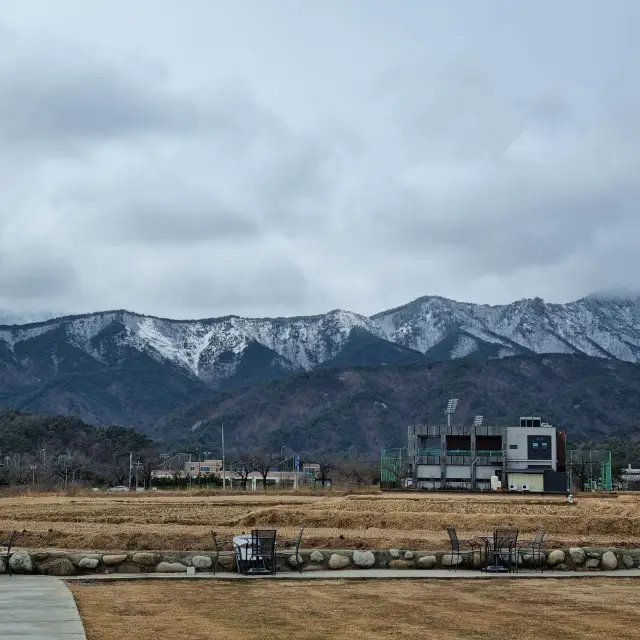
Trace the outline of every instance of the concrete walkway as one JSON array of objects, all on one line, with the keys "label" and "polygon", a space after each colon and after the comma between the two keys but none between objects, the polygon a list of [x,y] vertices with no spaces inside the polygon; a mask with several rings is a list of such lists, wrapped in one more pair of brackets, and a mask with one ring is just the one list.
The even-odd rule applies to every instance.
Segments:
[{"label": "concrete walkway", "polygon": [[445,570],[415,570],[368,569],[364,570],[319,571],[298,573],[294,572],[279,573],[274,576],[246,576],[233,572],[208,573],[202,572],[194,575],[150,573],[146,574],[101,574],[67,577],[63,579],[70,581],[88,582],[130,580],[217,580],[221,581],[246,580],[297,580],[394,579],[416,579],[449,580],[469,579],[482,580],[511,579],[515,580],[532,579],[573,579],[614,578],[640,578],[640,570],[590,571],[567,571],[541,572],[523,571],[519,573],[489,574],[483,572],[466,570],[451,571]]},{"label": "concrete walkway", "polygon": [[10,577],[6,575],[0,575],[0,640],[14,639],[27,640],[86,640],[84,629],[73,596],[65,584],[59,579],[48,577],[25,576],[15,575]]}]

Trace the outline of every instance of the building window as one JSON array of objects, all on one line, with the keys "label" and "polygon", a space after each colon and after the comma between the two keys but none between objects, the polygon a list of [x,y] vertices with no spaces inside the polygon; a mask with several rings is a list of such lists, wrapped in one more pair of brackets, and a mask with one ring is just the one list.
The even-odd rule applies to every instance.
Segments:
[{"label": "building window", "polygon": [[200,469],[203,472],[209,472],[211,471],[211,467],[209,466],[201,466]]},{"label": "building window", "polygon": [[528,449],[527,453],[529,460],[551,460],[552,447],[551,436],[545,435],[527,435]]},{"label": "building window", "polygon": [[509,444],[509,449],[514,450],[514,449],[518,449],[518,445],[516,444],[511,444],[510,446]]}]

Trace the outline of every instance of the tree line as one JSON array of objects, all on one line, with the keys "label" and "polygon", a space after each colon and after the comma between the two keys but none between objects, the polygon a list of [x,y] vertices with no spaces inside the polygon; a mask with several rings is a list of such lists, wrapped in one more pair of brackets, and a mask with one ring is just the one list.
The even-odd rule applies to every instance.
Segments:
[{"label": "tree line", "polygon": [[[129,486],[130,476],[132,486],[184,487],[193,483],[222,486],[221,474],[195,474],[186,472],[188,462],[198,460],[203,452],[201,447],[188,446],[186,452],[176,453],[132,429],[116,425],[107,427],[90,425],[77,418],[26,413],[11,409],[0,409],[0,487],[32,485],[47,488],[67,487],[77,485],[107,488],[121,485]],[[376,483],[379,472],[378,464],[370,459],[347,456],[311,455],[300,453],[300,470],[305,463],[315,463],[318,469],[311,477],[299,479],[325,487],[331,479],[359,485]],[[263,487],[267,487],[269,474],[276,469],[293,473],[294,469],[293,456],[262,449],[249,451],[232,451],[227,459],[227,470],[235,486],[246,488],[251,474],[257,473]],[[156,478],[154,472],[161,469],[168,470],[172,471],[170,478]]]},{"label": "tree line", "polygon": [[[280,453],[265,451],[234,452],[228,457],[225,473],[234,486],[246,489],[252,474],[257,474],[263,489],[267,489],[269,474],[277,470],[285,475],[289,474],[289,482],[293,481],[293,474],[297,473],[297,485],[304,483],[324,487],[335,481],[346,482],[359,486],[379,483],[379,464],[367,458],[352,458],[323,455],[317,456],[301,454],[299,472],[295,471],[293,465],[282,466],[294,456],[283,457]],[[223,485],[222,474],[217,472],[207,473],[189,472],[178,462],[177,466],[163,471],[171,473],[169,477],[154,479],[154,484],[159,487],[185,487],[194,483],[218,486]],[[301,473],[306,463],[312,465],[312,475],[305,475]],[[180,453],[173,458],[179,458]]]},{"label": "tree line", "polygon": [[120,426],[100,426],[90,425],[77,418],[31,414],[3,408],[0,412],[0,486],[31,485],[55,487],[79,484],[98,486],[115,486],[129,483],[129,457],[132,452],[139,473],[148,479],[158,460],[158,446],[149,438],[132,429]]}]

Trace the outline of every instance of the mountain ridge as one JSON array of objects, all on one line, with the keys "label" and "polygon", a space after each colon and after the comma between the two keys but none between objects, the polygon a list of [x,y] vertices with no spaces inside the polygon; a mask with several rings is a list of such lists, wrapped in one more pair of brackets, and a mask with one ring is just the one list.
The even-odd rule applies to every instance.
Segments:
[{"label": "mountain ridge", "polygon": [[396,344],[434,359],[464,357],[476,351],[492,352],[492,357],[503,357],[524,353],[577,353],[636,362],[640,361],[640,298],[604,298],[591,295],[566,304],[546,303],[540,298],[525,298],[506,305],[482,305],[455,301],[439,296],[423,296],[403,305],[367,317],[350,311],[335,309],[324,314],[269,318],[249,318],[233,315],[192,320],[164,318],[121,309],[71,315],[19,325],[0,325],[0,343],[11,351],[19,344],[55,329],[65,328],[69,342],[100,361],[100,354],[93,346],[94,338],[112,324],[121,325],[120,340],[161,360],[168,360],[209,384],[215,384],[224,378],[235,366],[216,367],[216,362],[232,353],[238,357],[253,341],[273,351],[284,371],[308,370],[336,357],[354,329],[367,332],[381,340]]},{"label": "mountain ridge", "polygon": [[213,321],[234,318],[246,320],[280,320],[315,319],[331,313],[340,312],[352,313],[371,319],[401,310],[414,304],[428,300],[439,300],[454,303],[460,305],[466,305],[490,309],[495,309],[526,302],[540,302],[548,306],[560,307],[590,300],[635,302],[640,299],[640,293],[627,289],[613,289],[609,290],[599,290],[576,299],[565,303],[549,302],[538,296],[521,298],[508,303],[499,304],[475,303],[458,300],[439,295],[426,294],[400,305],[386,309],[368,316],[337,307],[324,313],[308,314],[300,314],[292,316],[244,316],[237,314],[228,314],[221,316],[209,316],[189,318],[173,318],[149,313],[135,312],[124,308],[104,309],[97,311],[78,313],[50,312],[41,312],[30,311],[23,314],[11,312],[5,309],[0,309],[0,320],[5,317],[47,316],[40,319],[22,322],[0,323],[0,328],[5,327],[40,325],[58,321],[82,318],[98,314],[115,313],[126,313],[142,317],[178,323],[187,323],[201,321]]},{"label": "mountain ridge", "polygon": [[162,418],[146,431],[162,441],[188,446],[218,447],[220,423],[224,423],[226,447],[229,452],[246,447],[278,450],[283,445],[294,451],[379,455],[380,449],[406,446],[406,428],[415,423],[446,424],[444,409],[451,394],[460,398],[452,424],[470,424],[476,414],[484,415],[484,424],[516,424],[520,415],[539,415],[558,428],[566,431],[573,442],[588,438],[598,440],[610,437],[639,438],[636,417],[640,411],[640,367],[618,360],[608,361],[587,356],[561,354],[543,355],[534,354],[498,360],[475,360],[466,358],[450,361],[380,367],[354,367],[338,369],[317,369],[205,397]]},{"label": "mountain ridge", "polygon": [[370,317],[338,309],[322,314],[285,318],[245,318],[235,315],[197,320],[175,320],[120,310],[71,315],[22,325],[0,326],[0,402],[24,410],[74,415],[99,424],[118,422],[144,429],[166,414],[214,391],[219,392],[323,368],[412,365],[466,358],[485,360],[548,353],[583,355],[609,360],[640,363],[640,298],[583,298],[567,304],[547,304],[541,298],[525,299],[506,305],[477,305],[457,302],[438,296],[423,296],[411,302]]}]

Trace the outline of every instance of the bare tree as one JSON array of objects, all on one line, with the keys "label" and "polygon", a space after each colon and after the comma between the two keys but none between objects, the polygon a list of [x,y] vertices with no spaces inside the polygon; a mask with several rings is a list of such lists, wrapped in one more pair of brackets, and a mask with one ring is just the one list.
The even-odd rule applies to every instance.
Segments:
[{"label": "bare tree", "polygon": [[62,485],[66,486],[69,475],[70,458],[66,455],[61,453],[53,463],[51,469],[51,476],[54,481],[59,480]]},{"label": "bare tree", "polygon": [[250,457],[253,470],[258,472],[262,478],[263,489],[267,490],[267,477],[271,469],[278,466],[282,460],[282,456],[278,453],[252,453]]},{"label": "bare tree", "polygon": [[11,482],[12,484],[21,485],[31,484],[34,476],[32,468],[34,465],[34,460],[28,454],[14,454],[12,459],[9,464],[9,470]]},{"label": "bare tree", "polygon": [[573,460],[569,462],[569,470],[573,478],[573,485],[580,491],[584,491],[588,481],[593,477],[593,464],[591,461],[578,459],[579,460]]},{"label": "bare tree", "polygon": [[25,475],[23,466],[25,462],[26,457],[19,453],[11,455],[13,456],[6,456],[5,461],[5,465],[7,476],[7,483],[9,486],[14,485],[24,484],[28,473]]},{"label": "bare tree", "polygon": [[237,454],[231,462],[231,472],[240,483],[243,489],[246,489],[249,476],[254,469],[252,456],[249,454]]},{"label": "bare tree", "polygon": [[330,475],[338,468],[335,459],[325,455],[322,455],[316,462],[319,468],[316,473],[316,479],[320,481],[323,488],[326,484],[329,479],[330,481]]},{"label": "bare tree", "polygon": [[160,465],[160,458],[157,452],[152,449],[147,449],[140,452],[138,456],[138,460],[140,463],[140,468],[142,475],[143,486],[149,488],[153,476],[153,471],[157,469]]},{"label": "bare tree", "polygon": [[110,487],[128,485],[129,473],[130,471],[128,458],[121,457],[110,462],[103,464],[99,469],[99,473],[101,477]]},{"label": "bare tree", "polygon": [[369,479],[370,481],[371,473],[371,464],[369,461],[362,459],[357,459],[347,463],[344,468],[343,472],[349,481],[359,486],[366,484]]},{"label": "bare tree", "polygon": [[84,481],[93,476],[92,467],[85,456],[76,450],[68,449],[66,453],[62,454],[56,454],[52,459],[47,470],[48,483],[53,484],[58,484],[66,486],[70,483],[73,485],[77,481]]},{"label": "bare tree", "polygon": [[392,459],[387,459],[385,462],[385,469],[392,482],[396,485],[397,488],[405,488],[407,484],[407,481],[410,476],[407,459],[396,458]]}]

